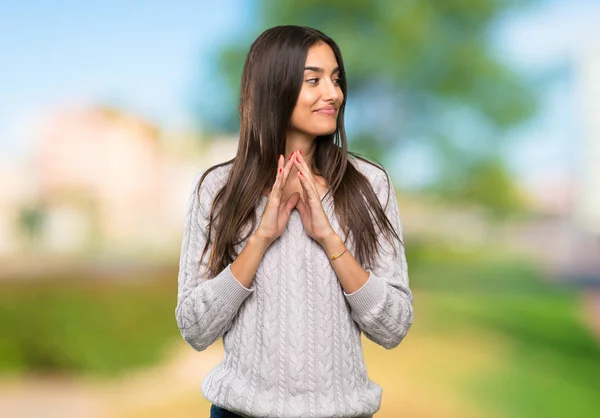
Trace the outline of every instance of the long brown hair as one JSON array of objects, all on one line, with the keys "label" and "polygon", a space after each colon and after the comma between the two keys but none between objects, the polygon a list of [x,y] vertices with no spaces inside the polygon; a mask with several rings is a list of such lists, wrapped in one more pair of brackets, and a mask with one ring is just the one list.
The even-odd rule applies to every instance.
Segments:
[{"label": "long brown hair", "polygon": [[247,239],[251,232],[241,237],[240,231],[250,223],[252,232],[256,226],[256,208],[264,188],[271,189],[277,169],[278,156],[285,153],[285,138],[290,119],[302,86],[304,67],[309,48],[320,43],[326,43],[333,51],[339,67],[340,86],[344,96],[337,118],[337,129],[333,134],[316,137],[316,147],[312,161],[312,170],[326,180],[333,195],[335,211],[347,242],[348,236],[361,237],[355,243],[357,261],[368,268],[373,265],[378,247],[375,223],[391,244],[394,238],[402,242],[386,215],[368,179],[348,161],[348,154],[375,166],[385,172],[382,168],[355,153],[348,151],[344,122],[344,115],[347,93],[344,65],[339,47],[332,39],[316,29],[291,25],[272,27],[261,34],[251,46],[245,62],[242,76],[239,108],[240,116],[240,134],[237,152],[233,159],[207,169],[199,181],[197,192],[199,198],[201,184],[208,173],[219,167],[232,164],[228,179],[215,196],[210,211],[207,242],[202,253],[202,260],[212,243],[207,275],[216,275],[237,257],[235,246]]}]

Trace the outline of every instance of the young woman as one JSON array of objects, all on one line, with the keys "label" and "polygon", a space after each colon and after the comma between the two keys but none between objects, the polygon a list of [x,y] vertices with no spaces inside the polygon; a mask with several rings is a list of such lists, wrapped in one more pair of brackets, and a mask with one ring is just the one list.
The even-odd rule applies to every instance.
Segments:
[{"label": "young woman", "polygon": [[281,25],[267,30],[252,44],[243,69],[240,103],[240,137],[236,158],[212,167],[196,177],[190,198],[181,252],[176,317],[182,336],[194,349],[201,351],[223,336],[225,359],[202,380],[202,394],[212,403],[211,417],[370,417],[380,408],[382,388],[368,378],[362,352],[361,334],[387,349],[398,346],[413,322],[412,294],[409,285],[397,201],[386,170],[348,151],[344,126],[344,113],[347,90],[341,52],[333,40],[314,28]]}]

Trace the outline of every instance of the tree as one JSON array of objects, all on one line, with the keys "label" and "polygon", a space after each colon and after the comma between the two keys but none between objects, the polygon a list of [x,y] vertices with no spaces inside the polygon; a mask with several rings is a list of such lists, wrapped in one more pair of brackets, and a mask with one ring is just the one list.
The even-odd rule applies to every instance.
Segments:
[{"label": "tree", "polygon": [[[396,1],[324,0],[259,0],[260,27],[240,42],[223,48],[219,61],[230,95],[230,111],[220,122],[222,128],[234,130],[238,127],[236,106],[243,63],[251,41],[267,27],[285,24],[305,25],[321,29],[338,42],[343,54],[349,88],[347,119],[351,149],[368,150],[367,154],[387,164],[394,163],[392,150],[417,139],[435,151],[438,160],[445,168],[435,182],[449,182],[451,175],[468,183],[467,168],[479,159],[488,160],[497,153],[500,138],[506,130],[527,119],[534,111],[533,94],[520,77],[492,53],[488,31],[497,16],[514,6],[514,2],[503,0],[400,0]],[[465,196],[464,190],[456,193]]]}]

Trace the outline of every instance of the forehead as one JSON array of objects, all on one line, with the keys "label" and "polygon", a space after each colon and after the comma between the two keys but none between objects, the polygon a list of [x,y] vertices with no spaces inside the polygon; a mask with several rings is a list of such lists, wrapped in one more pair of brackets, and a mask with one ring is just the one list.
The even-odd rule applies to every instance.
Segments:
[{"label": "forehead", "polygon": [[306,66],[310,66],[326,68],[332,68],[338,65],[333,51],[330,46],[324,43],[320,43],[309,48],[307,55],[306,62]]}]

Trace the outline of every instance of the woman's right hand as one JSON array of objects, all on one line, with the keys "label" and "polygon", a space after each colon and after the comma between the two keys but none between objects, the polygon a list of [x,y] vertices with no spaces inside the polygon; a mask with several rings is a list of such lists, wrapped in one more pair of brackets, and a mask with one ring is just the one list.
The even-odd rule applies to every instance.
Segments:
[{"label": "woman's right hand", "polygon": [[296,205],[301,196],[298,192],[294,193],[285,201],[283,201],[283,190],[293,166],[294,152],[286,164],[284,164],[284,156],[280,155],[278,162],[278,166],[276,178],[271,191],[268,196],[268,200],[259,226],[255,233],[255,235],[265,240],[270,244],[283,234],[289,219],[292,210]]}]

